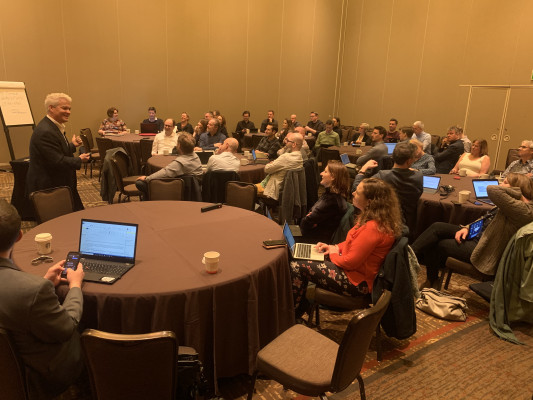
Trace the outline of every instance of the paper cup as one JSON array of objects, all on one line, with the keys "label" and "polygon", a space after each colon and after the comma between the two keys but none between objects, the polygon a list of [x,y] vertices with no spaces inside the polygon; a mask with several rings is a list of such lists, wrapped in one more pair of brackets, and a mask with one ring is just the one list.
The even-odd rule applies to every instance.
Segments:
[{"label": "paper cup", "polygon": [[487,179],[489,178],[489,174],[481,174],[480,177],[482,179]]},{"label": "paper cup", "polygon": [[469,199],[471,192],[466,190],[462,190],[464,191],[460,191],[458,195],[459,199],[458,200],[460,204],[466,203]]},{"label": "paper cup", "polygon": [[140,133],[139,130],[135,130],[135,134],[139,135],[138,134]]},{"label": "paper cup", "polygon": [[35,236],[35,240],[37,247],[37,252],[42,255],[46,254],[50,254],[52,251],[51,243],[52,239],[52,235],[49,233],[40,233],[42,234],[38,234]]},{"label": "paper cup", "polygon": [[210,251],[205,253],[201,263],[205,264],[206,272],[212,274],[214,274],[218,272],[218,267],[220,255],[220,253],[214,251]]},{"label": "paper cup", "polygon": [[163,155],[169,155],[169,150],[168,149],[164,149],[163,151]]},{"label": "paper cup", "polygon": [[460,169],[459,172],[459,176],[464,177],[467,175],[466,169]]},{"label": "paper cup", "polygon": [[365,143],[364,141],[360,143],[360,147],[365,147],[366,145],[366,141]]},{"label": "paper cup", "polygon": [[240,164],[243,166],[248,165],[249,163],[248,159],[244,158],[241,158],[240,160]]},{"label": "paper cup", "polygon": [[246,129],[246,133],[249,134],[250,134],[250,129]]},{"label": "paper cup", "polygon": [[348,146],[348,142],[344,142],[343,144],[344,146]]},{"label": "paper cup", "polygon": [[127,129],[126,130],[126,131],[129,135],[131,132],[131,130],[129,128]]}]

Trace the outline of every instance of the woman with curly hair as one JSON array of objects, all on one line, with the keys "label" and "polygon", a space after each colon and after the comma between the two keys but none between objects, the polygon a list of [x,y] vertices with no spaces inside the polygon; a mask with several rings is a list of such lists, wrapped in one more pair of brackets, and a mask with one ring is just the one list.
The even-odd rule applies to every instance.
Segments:
[{"label": "woman with curly hair", "polygon": [[307,260],[297,260],[291,261],[291,274],[296,318],[301,317],[308,307],[305,293],[309,281],[336,293],[351,296],[360,296],[371,292],[374,280],[386,256],[397,238],[401,235],[402,223],[400,207],[396,192],[387,182],[374,178],[363,179],[353,194],[352,204],[361,211],[355,221],[355,225],[348,233],[345,241],[336,245],[330,245],[320,242],[316,246],[317,250],[329,257],[329,261],[319,262]]}]

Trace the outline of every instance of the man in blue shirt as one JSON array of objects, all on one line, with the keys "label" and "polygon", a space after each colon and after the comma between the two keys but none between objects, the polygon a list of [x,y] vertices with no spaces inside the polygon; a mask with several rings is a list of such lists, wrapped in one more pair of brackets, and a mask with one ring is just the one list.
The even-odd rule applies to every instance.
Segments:
[{"label": "man in blue shirt", "polygon": [[207,126],[207,132],[202,133],[199,140],[198,145],[195,149],[195,151],[210,150],[214,150],[222,145],[226,138],[226,136],[220,132],[219,133],[220,124],[219,120],[215,118],[211,118]]}]

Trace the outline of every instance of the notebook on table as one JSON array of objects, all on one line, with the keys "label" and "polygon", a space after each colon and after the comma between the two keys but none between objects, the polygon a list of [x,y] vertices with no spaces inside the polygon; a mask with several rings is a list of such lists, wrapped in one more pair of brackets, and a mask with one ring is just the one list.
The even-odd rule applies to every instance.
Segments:
[{"label": "notebook on table", "polygon": [[342,163],[348,168],[350,168],[355,169],[356,165],[350,162],[348,154],[344,153],[340,155]]},{"label": "notebook on table", "polygon": [[388,155],[392,155],[395,148],[397,144],[398,143],[385,143],[386,146],[388,151]]},{"label": "notebook on table", "polygon": [[283,232],[284,236],[292,255],[293,259],[304,259],[318,261],[324,261],[324,254],[320,253],[316,250],[315,245],[306,243],[295,243],[295,239],[287,222],[284,223]]},{"label": "notebook on table", "polygon": [[81,223],[79,245],[80,259],[85,273],[84,280],[93,282],[111,284],[120,278],[135,265],[136,246],[138,230],[138,224],[82,219]]},{"label": "notebook on table", "polygon": [[425,176],[424,174],[423,179],[423,192],[425,193],[434,194],[438,191],[440,183],[441,177],[435,176]]},{"label": "notebook on table", "polygon": [[140,123],[140,135],[147,136],[153,136],[157,134],[158,132],[158,124],[156,123]]},{"label": "notebook on table", "polygon": [[487,187],[489,185],[498,185],[498,179],[473,179],[472,182],[475,196],[477,201],[483,202],[490,205],[495,205],[488,196]]}]

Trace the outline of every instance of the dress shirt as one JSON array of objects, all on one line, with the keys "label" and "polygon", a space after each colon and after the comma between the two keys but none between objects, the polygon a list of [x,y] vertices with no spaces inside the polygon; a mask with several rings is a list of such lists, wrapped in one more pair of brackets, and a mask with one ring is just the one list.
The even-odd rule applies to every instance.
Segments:
[{"label": "dress shirt", "polygon": [[423,145],[423,149],[425,153],[431,154],[431,136],[430,134],[425,132],[426,131],[422,131],[418,136],[415,132],[411,138],[419,140]]},{"label": "dress shirt", "polygon": [[198,147],[200,147],[204,150],[213,150],[217,148],[213,145],[216,143],[221,143],[221,144],[225,141],[226,137],[225,135],[218,131],[215,135],[211,135],[209,132],[205,132],[200,135],[199,143],[198,141]]},{"label": "dress shirt", "polygon": [[232,152],[226,151],[217,155],[212,155],[209,159],[207,165],[207,171],[217,171],[221,170],[226,171],[234,171],[238,173],[240,168],[240,161]]},{"label": "dress shirt", "polygon": [[159,132],[154,138],[152,149],[152,155],[163,154],[166,149],[170,154],[177,145],[177,141],[178,137],[177,133],[172,132],[168,137],[165,132]]},{"label": "dress shirt", "polygon": [[523,163],[521,159],[511,162],[502,175],[502,177],[506,177],[509,173],[518,173],[525,174],[532,173],[533,171],[533,159],[529,160],[524,163]]}]

